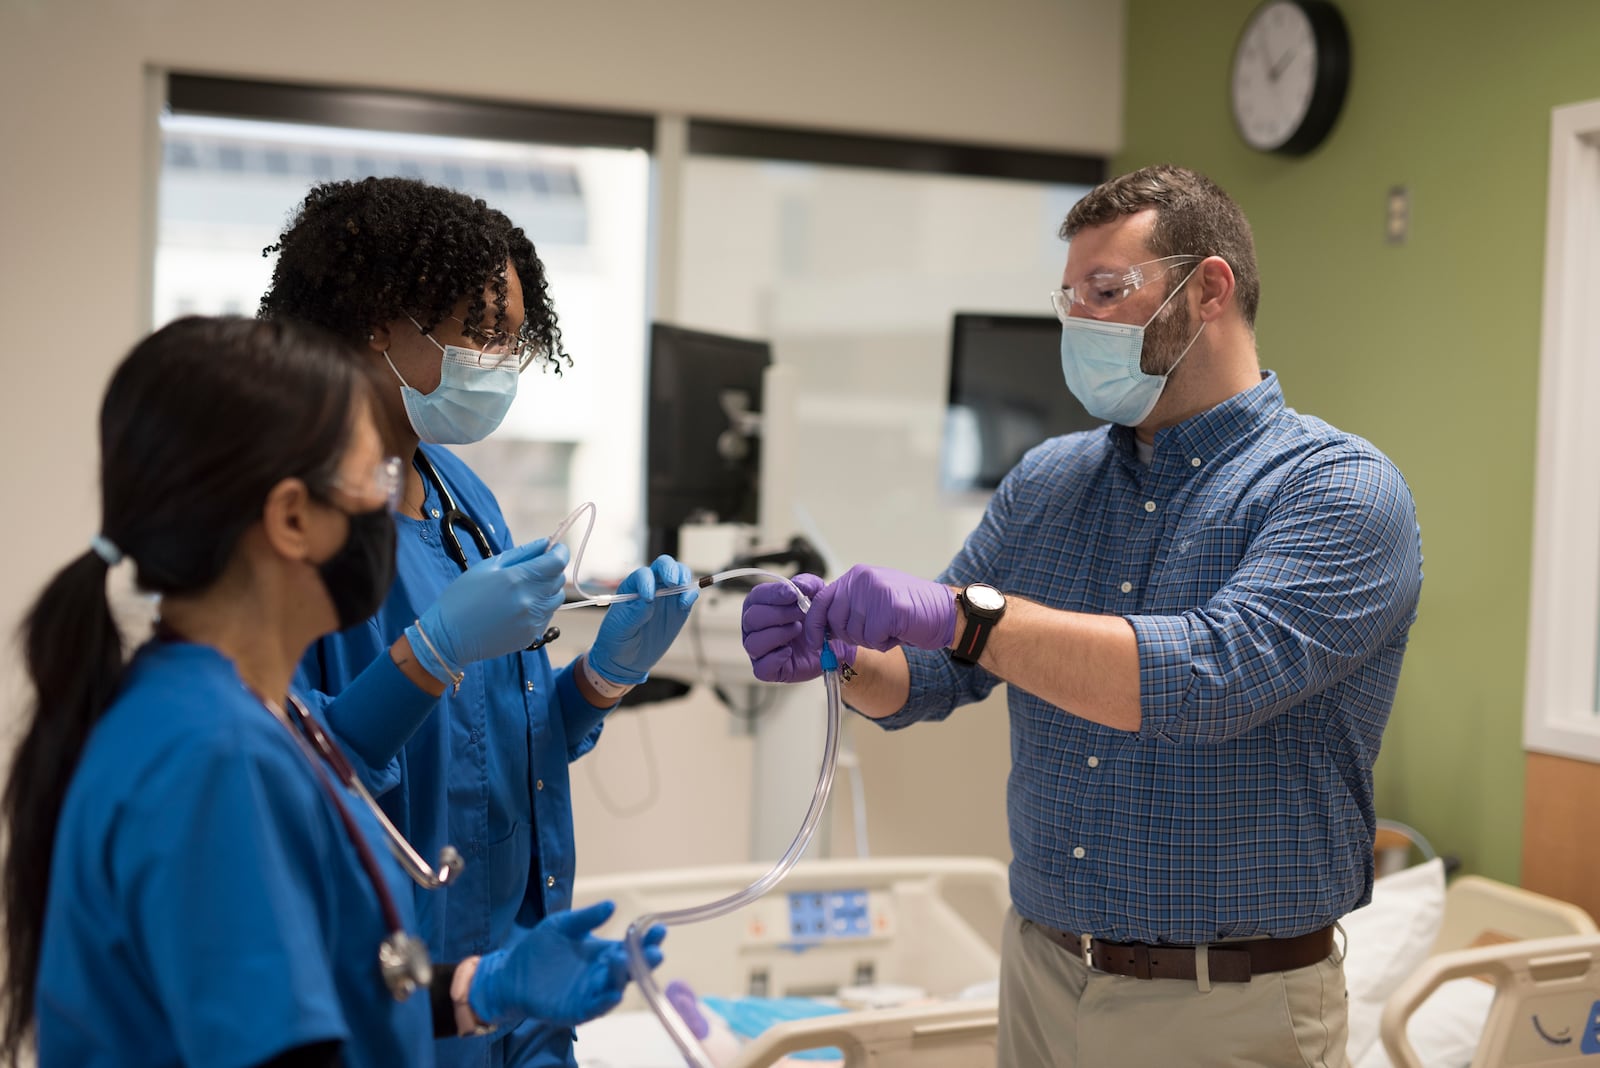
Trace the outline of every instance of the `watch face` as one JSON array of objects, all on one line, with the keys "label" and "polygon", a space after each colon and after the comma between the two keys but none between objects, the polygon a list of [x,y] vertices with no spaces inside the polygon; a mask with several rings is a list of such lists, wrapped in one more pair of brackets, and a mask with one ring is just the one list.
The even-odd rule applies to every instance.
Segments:
[{"label": "watch face", "polygon": [[997,611],[1004,607],[1005,602],[1002,594],[994,587],[984,584],[970,584],[963,590],[966,603],[977,609],[987,611]]},{"label": "watch face", "polygon": [[1270,151],[1286,145],[1299,130],[1310,112],[1317,83],[1319,53],[1317,37],[1311,21],[1300,5],[1289,0],[1275,0],[1258,9],[1242,33],[1235,53],[1231,87],[1234,116],[1243,140],[1256,149]]}]

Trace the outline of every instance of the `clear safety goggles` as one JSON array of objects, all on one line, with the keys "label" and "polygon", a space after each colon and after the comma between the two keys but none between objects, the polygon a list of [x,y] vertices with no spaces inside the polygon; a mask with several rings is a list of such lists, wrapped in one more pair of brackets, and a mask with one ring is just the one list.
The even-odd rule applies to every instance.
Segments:
[{"label": "clear safety goggles", "polygon": [[1050,296],[1058,319],[1066,323],[1074,306],[1083,306],[1091,316],[1100,316],[1112,310],[1131,296],[1133,292],[1162,278],[1172,270],[1186,264],[1199,262],[1203,257],[1191,255],[1175,255],[1131,265],[1125,273],[1099,272],[1088,276],[1076,285],[1053,290]]},{"label": "clear safety goggles", "polygon": [[397,507],[404,484],[402,460],[398,457],[389,457],[376,464],[369,476],[347,479],[337,475],[328,480],[328,484],[361,501],[383,499],[389,511],[394,511]]},{"label": "clear safety goggles", "polygon": [[[450,315],[445,317],[462,325],[463,335],[483,348],[465,350],[478,352],[478,364],[486,369],[497,369],[514,364],[520,374],[543,352],[539,342],[523,333],[513,334],[502,332],[492,332],[476,336],[479,332],[457,316]],[[447,347],[436,339],[413,318],[406,316],[420,332],[444,352]],[[464,350],[465,346],[447,346]]]}]

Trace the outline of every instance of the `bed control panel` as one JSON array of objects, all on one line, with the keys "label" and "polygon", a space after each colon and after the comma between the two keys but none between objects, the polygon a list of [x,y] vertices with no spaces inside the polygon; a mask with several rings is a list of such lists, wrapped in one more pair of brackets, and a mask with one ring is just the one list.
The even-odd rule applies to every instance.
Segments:
[{"label": "bed control panel", "polygon": [[872,932],[868,893],[864,890],[835,890],[822,892],[801,892],[788,894],[790,937],[797,942],[860,938],[870,936]]},{"label": "bed control panel", "polygon": [[784,949],[801,952],[821,950],[826,947],[868,944],[892,939],[896,931],[892,896],[888,893],[856,887],[818,888],[770,895],[743,910],[743,943],[746,950]]}]

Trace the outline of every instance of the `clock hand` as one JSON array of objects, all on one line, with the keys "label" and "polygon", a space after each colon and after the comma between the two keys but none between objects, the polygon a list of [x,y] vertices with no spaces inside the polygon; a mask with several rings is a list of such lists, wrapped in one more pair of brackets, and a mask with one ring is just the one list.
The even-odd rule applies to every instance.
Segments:
[{"label": "clock hand", "polygon": [[1287,54],[1271,66],[1268,73],[1269,80],[1275,82],[1299,54],[1298,50],[1291,49]]}]

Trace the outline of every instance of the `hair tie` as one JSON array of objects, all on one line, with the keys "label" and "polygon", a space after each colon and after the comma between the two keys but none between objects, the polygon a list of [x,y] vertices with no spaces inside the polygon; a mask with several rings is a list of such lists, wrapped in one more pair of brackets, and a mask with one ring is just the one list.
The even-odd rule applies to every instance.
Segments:
[{"label": "hair tie", "polygon": [[102,534],[96,534],[89,540],[89,546],[92,551],[105,562],[108,567],[115,567],[123,561],[124,553],[111,541]]}]

